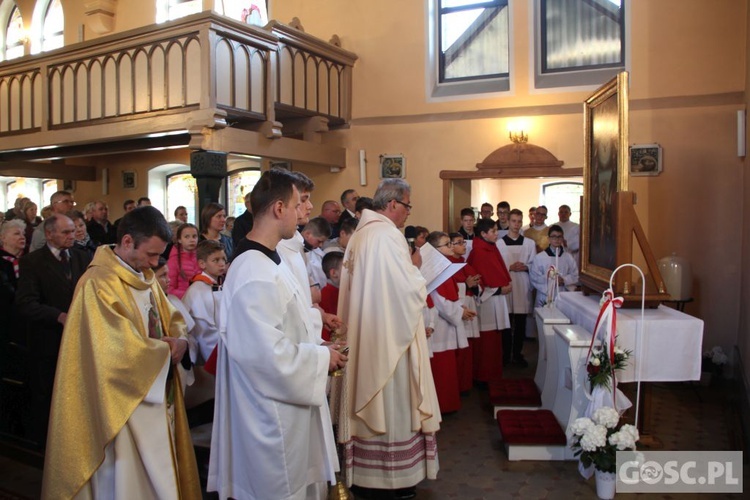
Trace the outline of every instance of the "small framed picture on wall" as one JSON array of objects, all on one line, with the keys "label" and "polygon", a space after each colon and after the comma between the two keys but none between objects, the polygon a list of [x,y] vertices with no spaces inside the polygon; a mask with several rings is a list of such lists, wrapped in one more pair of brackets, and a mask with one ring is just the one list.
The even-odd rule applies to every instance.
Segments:
[{"label": "small framed picture on wall", "polygon": [[656,176],[660,174],[662,170],[662,147],[658,144],[645,144],[641,145],[634,145],[630,147],[630,175],[637,176]]},{"label": "small framed picture on wall", "polygon": [[136,172],[128,171],[122,171],[122,188],[128,190],[137,188],[137,179]]},{"label": "small framed picture on wall", "polygon": [[384,179],[387,178],[405,178],[405,157],[402,155],[380,155],[380,177]]}]

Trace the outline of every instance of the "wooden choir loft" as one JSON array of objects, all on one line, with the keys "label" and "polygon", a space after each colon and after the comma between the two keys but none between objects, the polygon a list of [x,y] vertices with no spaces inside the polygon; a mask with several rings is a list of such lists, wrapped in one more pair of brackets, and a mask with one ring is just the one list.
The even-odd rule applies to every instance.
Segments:
[{"label": "wooden choir loft", "polygon": [[202,183],[201,178],[225,177],[227,153],[297,161],[333,168],[345,168],[346,149],[325,144],[322,135],[332,130],[348,127],[351,118],[352,68],[358,56],[342,48],[336,35],[328,42],[309,35],[296,18],[288,25],[273,21],[261,29],[207,11],[159,25],[151,25],[3,63],[0,69],[0,175],[41,177],[90,181],[97,180],[97,172],[87,157],[180,148],[205,154],[192,156],[191,171],[198,180],[200,202],[216,198],[217,183]]}]

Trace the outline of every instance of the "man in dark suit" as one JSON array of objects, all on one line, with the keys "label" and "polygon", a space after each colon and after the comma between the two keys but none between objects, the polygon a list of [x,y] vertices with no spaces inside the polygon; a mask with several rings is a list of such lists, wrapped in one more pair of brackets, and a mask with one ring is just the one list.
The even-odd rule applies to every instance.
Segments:
[{"label": "man in dark suit", "polygon": [[106,203],[102,201],[96,201],[92,213],[92,218],[87,225],[87,230],[90,237],[100,244],[107,245],[116,243],[117,229],[108,221],[108,207]]},{"label": "man in dark suit", "polygon": [[29,384],[32,412],[29,438],[41,448],[45,445],[51,398],[59,349],[63,330],[77,281],[82,276],[91,260],[87,252],[74,248],[75,225],[71,219],[61,214],[54,214],[44,221],[46,245],[22,258],[19,264],[19,277],[15,301],[21,324],[25,325],[27,333],[30,359],[29,374]]},{"label": "man in dark suit", "polygon": [[356,218],[355,211],[356,203],[359,198],[358,193],[353,189],[346,189],[341,195],[341,206],[343,207],[343,211],[338,222],[341,223],[350,218]]},{"label": "man in dark suit", "polygon": [[248,192],[245,196],[244,200],[245,200],[246,211],[238,217],[236,219],[232,231],[233,246],[236,248],[242,240],[243,240],[253,227],[253,217],[250,204],[250,193]]}]

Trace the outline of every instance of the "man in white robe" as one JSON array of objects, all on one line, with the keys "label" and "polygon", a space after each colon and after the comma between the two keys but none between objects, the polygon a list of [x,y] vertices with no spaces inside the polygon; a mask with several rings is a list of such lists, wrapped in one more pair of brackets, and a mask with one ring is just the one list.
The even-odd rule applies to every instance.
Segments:
[{"label": "man in white robe", "polygon": [[[536,306],[546,305],[550,290],[560,292],[575,288],[579,280],[579,275],[577,266],[571,255],[562,248],[563,232],[561,226],[554,225],[549,227],[549,238],[550,246],[544,251],[537,254],[532,262],[530,270],[530,279],[537,291]],[[553,273],[550,269],[553,265],[555,269]],[[551,297],[552,301],[557,298]]]},{"label": "man in white robe", "polygon": [[580,225],[570,220],[571,210],[568,205],[561,205],[558,212],[559,220],[556,224],[560,226],[564,232],[563,248],[568,252],[579,267],[580,268],[579,258],[580,244]]},{"label": "man in white robe", "polygon": [[275,169],[264,173],[250,195],[255,223],[248,237],[251,247],[233,262],[223,287],[222,328],[217,348],[216,399],[208,479],[208,491],[218,491],[221,498],[254,499],[283,499],[326,498],[326,482],[334,482],[338,464],[325,390],[329,372],[345,366],[346,356],[318,343],[319,331],[314,329],[303,290],[292,271],[276,251],[279,241],[295,234],[300,197],[291,173]]},{"label": "man in white robe", "polygon": [[[397,490],[401,499],[414,494],[416,484],[426,478],[435,479],[438,467],[435,437],[441,418],[431,371],[424,321],[421,313],[427,297],[424,279],[412,260],[408,244],[398,228],[403,226],[410,212],[410,186],[402,179],[385,179],[379,186],[373,200],[374,211],[366,209],[347,247],[342,272],[338,310],[347,328],[351,363],[344,375],[344,390],[339,416],[339,441],[347,445],[346,482],[363,488]],[[420,264],[417,251],[415,261]]]},{"label": "man in white robe", "polygon": [[[292,236],[281,240],[278,245],[278,252],[283,261],[290,267],[303,290],[305,301],[309,303],[309,314],[314,327],[320,332],[324,323],[331,331],[341,325],[338,316],[327,313],[319,307],[321,286],[313,283],[309,274],[305,258],[305,239],[297,229]],[[314,187],[313,181],[300,172],[293,172],[295,186],[300,194],[300,204],[298,208],[298,214],[297,226],[305,226],[309,221],[313,206],[311,199],[311,194]],[[322,338],[318,340],[322,342]]]},{"label": "man in white robe", "polygon": [[534,241],[521,235],[520,230],[522,224],[523,214],[519,209],[510,210],[508,218],[509,228],[506,235],[498,239],[497,245],[510,273],[513,285],[512,291],[507,298],[511,329],[503,331],[503,364],[515,363],[523,367],[529,366],[522,353],[523,344],[525,336],[527,315],[532,312],[532,288],[529,276],[529,267],[536,254],[536,249]]}]

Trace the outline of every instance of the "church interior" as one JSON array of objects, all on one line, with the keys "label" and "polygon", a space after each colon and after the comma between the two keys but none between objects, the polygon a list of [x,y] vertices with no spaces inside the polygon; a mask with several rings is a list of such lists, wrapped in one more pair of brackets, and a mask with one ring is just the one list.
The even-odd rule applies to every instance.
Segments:
[{"label": "church interior", "polygon": [[[675,254],[691,264],[692,281],[684,312],[703,321],[703,351],[720,345],[730,358],[723,371],[743,415],[734,422],[745,448],[750,441],[748,403],[750,372],[750,182],[746,119],[750,93],[750,15],[747,0],[708,2],[696,0],[582,0],[576,3],[551,0],[381,0],[268,0],[264,2],[213,0],[0,0],[0,200],[4,211],[12,207],[16,194],[33,188],[42,207],[57,189],[71,190],[79,206],[98,199],[109,203],[111,220],[121,217],[123,201],[145,196],[170,219],[176,205],[188,205],[191,221],[206,202],[219,200],[239,215],[244,209],[242,198],[263,170],[276,165],[304,172],[315,182],[314,215],[324,200],[338,200],[344,189],[355,188],[361,196],[372,196],[382,176],[402,176],[412,186],[410,223],[434,230],[457,231],[460,209],[507,200],[526,214],[530,206],[547,203],[552,223],[561,199],[570,200],[576,222],[583,216],[579,206],[587,154],[584,103],[597,89],[624,70],[628,73],[627,145],[659,145],[661,153],[658,173],[644,176],[622,164],[628,190],[635,194],[635,211],[656,260]],[[588,15],[606,18],[598,32],[578,40],[585,50],[604,52],[577,62],[554,50],[556,15],[579,22]],[[512,160],[519,146],[535,153],[532,161]],[[241,11],[244,4],[262,4],[264,13]],[[573,186],[559,199],[551,186]],[[395,174],[386,167],[391,159],[400,163]],[[722,404],[709,397],[699,408]],[[575,469],[549,469],[562,477]],[[720,420],[715,408],[704,413]],[[443,497],[421,490],[427,499]]]}]

